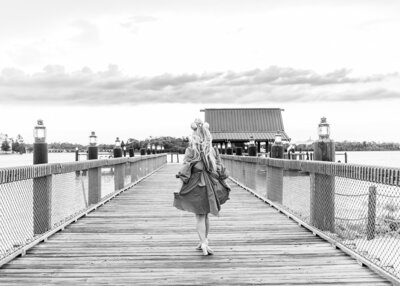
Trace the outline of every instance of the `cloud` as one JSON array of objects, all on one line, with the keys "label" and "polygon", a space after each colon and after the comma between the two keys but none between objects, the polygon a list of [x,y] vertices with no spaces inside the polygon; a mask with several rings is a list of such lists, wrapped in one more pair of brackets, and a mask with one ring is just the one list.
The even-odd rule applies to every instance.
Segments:
[{"label": "cloud", "polygon": [[71,38],[71,41],[75,43],[89,45],[97,45],[100,43],[100,39],[99,30],[97,26],[87,21],[83,20],[79,20],[74,22],[71,26],[77,29],[77,33]]},{"label": "cloud", "polygon": [[130,17],[128,19],[121,23],[120,22],[120,26],[124,28],[129,30],[132,33],[136,34],[138,33],[140,29],[140,25],[152,23],[158,21],[158,18],[152,16],[144,15],[138,15]]},{"label": "cloud", "polygon": [[363,77],[351,76],[351,70],[343,69],[324,74],[320,74],[313,71],[273,66],[265,69],[257,69],[239,72],[230,71],[226,72],[213,72],[198,74],[166,74],[150,77],[135,77],[126,75],[115,65],[110,65],[106,70],[94,72],[87,66],[77,71],[67,72],[63,66],[57,65],[48,65],[40,72],[32,74],[27,74],[20,70],[7,68],[0,73],[0,104],[53,104],[106,105],[156,103],[252,103],[266,104],[272,102],[348,101],[364,101],[382,99],[400,99],[400,77],[398,73],[374,75]]}]

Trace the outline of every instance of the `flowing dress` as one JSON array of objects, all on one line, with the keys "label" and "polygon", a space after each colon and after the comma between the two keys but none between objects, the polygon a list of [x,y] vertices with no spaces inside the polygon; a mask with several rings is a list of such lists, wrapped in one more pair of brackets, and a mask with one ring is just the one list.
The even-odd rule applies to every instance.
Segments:
[{"label": "flowing dress", "polygon": [[206,162],[204,153],[200,152],[200,160],[195,161],[191,160],[193,158],[194,152],[192,148],[187,148],[185,154],[184,161],[184,165],[176,176],[182,180],[183,184],[180,191],[175,194],[173,206],[181,210],[192,212],[196,214],[206,214],[210,213],[216,216],[218,215],[222,205],[229,199],[230,188],[225,181],[227,177],[224,166],[222,164],[217,150],[212,149],[212,153],[216,160],[217,170],[213,170]]}]

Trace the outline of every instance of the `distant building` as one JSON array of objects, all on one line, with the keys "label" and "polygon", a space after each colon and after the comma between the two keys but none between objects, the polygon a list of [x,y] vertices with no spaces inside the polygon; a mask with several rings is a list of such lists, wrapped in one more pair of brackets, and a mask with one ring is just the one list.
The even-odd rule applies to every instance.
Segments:
[{"label": "distant building", "polygon": [[205,121],[209,123],[214,145],[220,144],[226,147],[228,142],[232,143],[232,147],[240,147],[244,148],[253,137],[258,147],[258,153],[261,149],[261,144],[268,151],[272,142],[274,142],[275,136],[277,132],[280,132],[282,136],[282,140],[290,141],[289,136],[285,133],[281,111],[282,113],[283,110],[279,108],[249,108],[247,109],[236,108],[232,109],[205,109],[200,111],[205,112]]}]

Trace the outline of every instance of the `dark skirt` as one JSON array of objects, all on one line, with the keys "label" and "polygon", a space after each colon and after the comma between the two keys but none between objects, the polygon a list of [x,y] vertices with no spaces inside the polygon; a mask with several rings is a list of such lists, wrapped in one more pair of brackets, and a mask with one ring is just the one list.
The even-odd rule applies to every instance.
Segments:
[{"label": "dark skirt", "polygon": [[190,212],[197,214],[206,214],[211,213],[217,216],[221,205],[225,203],[229,198],[229,194],[230,190],[229,186],[223,181],[218,180],[215,184],[210,184],[207,182],[206,186],[201,186],[197,185],[192,188],[187,192],[183,192],[175,193],[175,196],[173,205],[178,209]]}]

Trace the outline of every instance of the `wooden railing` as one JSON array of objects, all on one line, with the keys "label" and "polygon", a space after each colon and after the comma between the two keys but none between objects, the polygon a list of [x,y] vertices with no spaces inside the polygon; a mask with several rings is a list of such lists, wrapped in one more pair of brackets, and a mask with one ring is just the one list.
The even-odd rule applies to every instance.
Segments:
[{"label": "wooden railing", "polygon": [[43,164],[20,167],[0,169],[0,266],[20,254],[24,254],[26,250],[83,216],[95,209],[166,164],[166,154],[158,154],[125,158],[121,158],[65,163]]},{"label": "wooden railing", "polygon": [[311,231],[327,240],[364,264],[370,267],[395,283],[400,283],[400,175],[400,169],[360,165],[325,162],[222,155],[223,161],[232,179],[261,199]]}]

